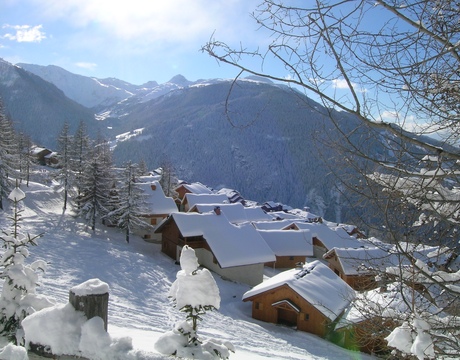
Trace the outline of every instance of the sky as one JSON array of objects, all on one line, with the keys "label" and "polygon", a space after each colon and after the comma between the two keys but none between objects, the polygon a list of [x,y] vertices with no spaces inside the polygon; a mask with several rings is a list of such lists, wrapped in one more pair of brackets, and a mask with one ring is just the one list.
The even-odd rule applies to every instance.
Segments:
[{"label": "sky", "polygon": [[112,0],[0,0],[0,57],[11,63],[26,63],[42,65],[57,65],[73,73],[101,78],[113,77],[139,85],[152,80],[163,83],[180,73],[190,80],[214,78],[233,78],[239,73],[236,68],[219,63],[208,55],[201,52],[200,48],[212,37],[236,45],[241,41],[254,48],[267,41],[267,35],[257,29],[257,23],[249,16],[261,0],[176,0],[172,1],[138,0],[122,1]]}]

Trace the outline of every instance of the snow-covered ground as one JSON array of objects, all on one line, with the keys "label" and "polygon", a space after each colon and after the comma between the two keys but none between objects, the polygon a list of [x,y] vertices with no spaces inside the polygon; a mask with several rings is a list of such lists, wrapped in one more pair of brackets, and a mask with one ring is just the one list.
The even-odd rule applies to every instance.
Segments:
[{"label": "snow-covered ground", "polygon": [[[130,336],[141,359],[165,359],[154,348],[155,341],[165,332],[172,329],[175,322],[185,319],[185,315],[173,307],[167,295],[180,267],[161,252],[159,245],[147,243],[137,237],[132,237],[129,245],[124,240],[124,234],[116,229],[99,226],[94,234],[68,211],[63,214],[61,196],[48,186],[32,183],[29,187],[21,186],[25,194],[22,230],[33,234],[44,233],[37,246],[30,249],[31,255],[28,260],[43,259],[48,263],[48,269],[41,279],[38,292],[54,299],[57,303],[64,304],[68,302],[69,289],[89,279],[98,278],[110,286],[108,330],[112,337]],[[246,285],[226,281],[213,274],[220,290],[221,302],[220,310],[206,314],[198,329],[201,338],[216,338],[229,341],[236,347],[236,353],[231,355],[231,359],[352,359],[369,359],[373,357],[343,349],[316,336],[286,327],[257,321],[251,318],[251,304],[241,302],[242,295],[250,288]],[[4,213],[0,213],[0,229],[9,225]]]}]

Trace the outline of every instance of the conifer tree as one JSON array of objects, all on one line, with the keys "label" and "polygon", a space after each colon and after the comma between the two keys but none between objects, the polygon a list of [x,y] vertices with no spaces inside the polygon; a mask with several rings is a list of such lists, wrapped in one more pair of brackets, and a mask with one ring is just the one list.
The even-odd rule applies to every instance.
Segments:
[{"label": "conifer tree", "polygon": [[138,172],[138,168],[137,164],[128,163],[125,168],[123,176],[121,180],[121,185],[118,191],[117,203],[114,205],[114,209],[107,216],[121,228],[125,230],[126,235],[125,239],[128,244],[130,240],[130,235],[136,229],[148,228],[150,225],[145,222],[143,216],[146,212],[145,198],[145,194],[141,188],[136,183],[136,173]]},{"label": "conifer tree", "polygon": [[107,159],[103,159],[103,156],[96,147],[90,154],[90,159],[86,162],[78,185],[80,193],[78,200],[77,214],[85,219],[94,232],[97,219],[103,219],[110,212],[110,195],[112,190],[113,180],[113,170],[112,165],[107,162]]},{"label": "conifer tree", "polygon": [[178,180],[176,176],[174,167],[170,161],[168,160],[164,160],[161,164],[162,173],[161,174],[160,184],[166,196],[170,197],[174,195],[175,194],[175,190],[174,190],[178,183]]},{"label": "conifer tree", "polygon": [[83,173],[87,163],[90,150],[90,139],[87,133],[85,123],[81,121],[75,133],[72,145],[71,156],[71,167],[75,175],[75,180],[74,184],[76,189],[76,206],[78,211],[80,205],[80,198],[82,195],[82,181]]},{"label": "conifer tree", "polygon": [[3,254],[0,259],[0,277],[4,279],[2,291],[0,297],[0,333],[8,337],[10,341],[18,344],[22,343],[21,333],[19,332],[21,322],[26,316],[32,312],[51,305],[47,299],[35,293],[38,280],[38,270],[44,271],[46,267],[46,263],[42,260],[38,260],[31,264],[26,264],[25,261],[29,255],[28,247],[36,245],[36,241],[41,235],[32,236],[22,233],[20,229],[21,216],[20,203],[25,197],[24,192],[17,187],[11,191],[8,197],[13,203],[13,213],[10,219],[12,221],[10,230],[2,230],[0,234],[0,242],[3,249]]},{"label": "conifer tree", "polygon": [[13,187],[10,179],[14,178],[18,175],[16,171],[16,164],[18,163],[17,156],[16,136],[14,130],[12,122],[4,113],[3,109],[3,105],[0,99],[0,209],[3,209],[3,198],[6,198]]},{"label": "conifer tree", "polygon": [[32,163],[31,154],[32,142],[29,136],[21,132],[22,133],[18,134],[17,149],[19,161],[18,163],[21,182],[25,179],[27,187],[29,184],[30,174],[30,170]]},{"label": "conifer tree", "polygon": [[60,182],[63,189],[64,195],[64,199],[63,210],[66,210],[67,206],[68,194],[72,184],[71,156],[72,154],[72,137],[69,133],[69,124],[65,122],[58,139],[59,165],[59,169],[57,178]]}]

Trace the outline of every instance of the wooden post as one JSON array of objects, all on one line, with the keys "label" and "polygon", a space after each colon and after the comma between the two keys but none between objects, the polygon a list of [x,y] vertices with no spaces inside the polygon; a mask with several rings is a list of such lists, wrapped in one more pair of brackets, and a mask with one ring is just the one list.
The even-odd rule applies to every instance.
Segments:
[{"label": "wooden post", "polygon": [[105,332],[107,331],[108,325],[108,311],[109,289],[107,284],[97,279],[92,279],[70,289],[69,294],[69,303],[71,303],[75,310],[84,312],[88,320],[97,316],[101,317],[104,323]]}]

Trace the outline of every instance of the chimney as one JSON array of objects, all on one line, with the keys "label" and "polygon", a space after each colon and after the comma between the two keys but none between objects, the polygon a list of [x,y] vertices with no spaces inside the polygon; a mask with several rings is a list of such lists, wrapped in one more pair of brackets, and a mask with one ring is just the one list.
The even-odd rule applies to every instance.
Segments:
[{"label": "chimney", "polygon": [[221,211],[220,206],[216,206],[215,208],[214,206],[214,211],[216,215],[220,215],[221,213]]}]

